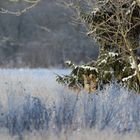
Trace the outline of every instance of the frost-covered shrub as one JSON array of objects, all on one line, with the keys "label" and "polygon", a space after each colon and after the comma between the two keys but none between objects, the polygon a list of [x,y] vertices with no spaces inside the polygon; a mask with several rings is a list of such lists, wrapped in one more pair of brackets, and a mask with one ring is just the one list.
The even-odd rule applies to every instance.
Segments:
[{"label": "frost-covered shrub", "polygon": [[[78,95],[74,93],[66,88],[57,84],[54,77],[53,72],[57,73],[60,71],[37,70],[0,70],[0,113],[0,138],[3,135],[11,137],[7,140],[13,140],[15,136],[25,140],[34,139],[51,139],[49,135],[55,136],[57,140],[64,139],[60,137],[66,135],[70,138],[75,136],[73,135],[78,135],[80,140],[80,137],[84,137],[90,140],[92,136],[96,138],[96,136],[102,136],[104,139],[104,133],[114,135],[135,134],[140,132],[140,110],[139,112],[140,104],[140,99],[139,95],[133,93],[122,86],[115,83],[111,83],[110,85],[106,85],[102,90],[98,89],[94,94],[86,94],[86,91],[81,91]],[[59,72],[64,74],[64,70]],[[69,71],[65,71],[65,73],[69,73]],[[18,80],[20,80],[20,85],[18,81]],[[5,80],[7,82],[5,85]],[[108,139],[108,136],[105,138]],[[6,130],[6,134],[4,133]]]},{"label": "frost-covered shrub", "polygon": [[[68,133],[76,132],[80,130],[89,130],[87,129],[93,130],[95,129],[101,131],[105,131],[109,130],[112,132],[120,133],[122,134],[132,132],[140,132],[140,119],[139,115],[140,113],[139,109],[140,105],[140,97],[137,95],[129,91],[117,84],[112,84],[101,90],[97,91],[98,95],[96,94],[89,94],[81,93],[77,95],[75,93],[65,92],[57,93],[59,94],[58,98],[54,98],[54,99],[45,103],[38,97],[27,96],[19,103],[15,106],[9,101],[10,105],[7,111],[4,112],[0,117],[0,123],[1,128],[7,128],[11,135],[17,135],[23,137],[25,132],[30,133],[35,130],[38,131],[44,131],[49,134],[50,132],[56,134],[54,135],[58,135],[64,132],[70,132]],[[15,99],[11,98],[16,101],[16,96]]]}]

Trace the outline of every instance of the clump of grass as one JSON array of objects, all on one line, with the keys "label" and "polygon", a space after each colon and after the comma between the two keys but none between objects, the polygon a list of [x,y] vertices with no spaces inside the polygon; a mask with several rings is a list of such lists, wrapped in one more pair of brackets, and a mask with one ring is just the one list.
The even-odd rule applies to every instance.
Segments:
[{"label": "clump of grass", "polygon": [[[90,140],[91,136],[101,139],[105,137],[107,133],[111,133],[110,137],[114,139],[119,139],[122,134],[124,137],[132,134],[132,136],[140,132],[140,116],[139,118],[140,110],[139,111],[140,103],[140,97],[132,92],[121,86],[115,83],[106,86],[104,89],[96,91],[99,94],[85,94],[84,91],[80,92],[78,95],[70,91],[65,88],[60,86],[55,83],[55,78],[50,80],[50,72],[45,71],[46,78],[40,80],[40,75],[32,74],[31,75],[32,71],[23,70],[23,72],[15,75],[14,79],[8,75],[4,75],[2,82],[9,81],[3,88],[6,94],[4,102],[2,99],[2,92],[0,101],[1,105],[0,110],[0,130],[4,130],[14,137],[18,136],[20,139],[25,138],[25,140],[31,136],[35,135],[36,138],[45,139],[43,138],[54,139],[63,139],[67,137],[70,139],[80,139],[85,138]],[[27,86],[28,82],[27,80],[30,76],[34,79],[29,79],[32,84]],[[17,83],[17,79],[22,76],[20,83],[20,87]],[[34,94],[34,90],[38,89],[38,94]],[[50,90],[41,90],[44,89],[48,89],[50,86]],[[35,89],[30,91],[30,88]],[[0,75],[1,77],[3,73],[2,72]],[[101,133],[101,138],[99,134],[99,133]]]}]

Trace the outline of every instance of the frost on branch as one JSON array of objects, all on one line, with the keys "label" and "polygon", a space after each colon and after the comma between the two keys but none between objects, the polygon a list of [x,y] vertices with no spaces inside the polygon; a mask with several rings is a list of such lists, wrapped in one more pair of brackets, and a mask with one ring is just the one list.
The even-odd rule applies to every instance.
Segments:
[{"label": "frost on branch", "polygon": [[[97,0],[97,7],[90,11],[91,12],[84,10],[87,8],[82,8],[82,5],[79,9],[80,16],[82,20],[87,26],[89,30],[87,34],[97,41],[100,46],[100,53],[98,58],[95,62],[86,64],[81,66],[77,66],[73,65],[71,74],[61,77],[59,77],[56,79],[69,87],[84,88],[86,87],[86,83],[88,83],[89,87],[93,85],[94,89],[101,88],[106,84],[110,83],[114,80],[125,85],[130,89],[132,89],[139,93],[140,93],[140,60],[137,55],[137,51],[140,45],[139,43],[140,29],[140,5],[139,0],[120,0],[122,1],[114,0]],[[93,90],[90,88],[89,92]]]},{"label": "frost on branch", "polygon": [[[57,81],[62,84],[69,87],[71,89],[77,89],[79,90],[86,89],[87,92],[92,92],[98,89],[102,89],[105,84],[108,84],[115,80],[119,83],[122,83],[130,89],[140,92],[140,88],[138,84],[137,85],[138,81],[136,74],[136,72],[135,68],[132,68],[131,59],[127,60],[127,56],[125,59],[125,57],[121,58],[120,54],[111,52],[107,52],[99,55],[97,61],[92,62],[85,65],[78,66],[74,64],[71,61],[71,66],[69,65],[72,70],[73,71],[69,74],[71,75],[58,76],[60,75],[57,76]],[[140,70],[140,62],[139,64],[139,72]]]}]

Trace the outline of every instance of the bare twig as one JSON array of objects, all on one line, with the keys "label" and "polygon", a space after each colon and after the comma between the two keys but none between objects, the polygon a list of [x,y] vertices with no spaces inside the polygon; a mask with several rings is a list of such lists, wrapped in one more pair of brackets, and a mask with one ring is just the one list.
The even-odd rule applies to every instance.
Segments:
[{"label": "bare twig", "polygon": [[9,14],[19,16],[25,13],[34,7],[38,5],[37,4],[42,0],[33,0],[35,1],[29,0],[25,0],[23,1],[30,3],[28,4],[32,4],[31,5],[21,10],[14,11],[10,11],[10,10],[4,8],[0,8],[0,13],[3,14]]}]

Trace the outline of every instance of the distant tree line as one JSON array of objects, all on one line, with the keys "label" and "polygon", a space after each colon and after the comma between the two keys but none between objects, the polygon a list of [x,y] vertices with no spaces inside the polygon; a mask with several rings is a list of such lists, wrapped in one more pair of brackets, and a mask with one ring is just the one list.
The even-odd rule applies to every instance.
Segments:
[{"label": "distant tree line", "polygon": [[98,48],[94,41],[93,41],[85,34],[86,30],[83,25],[76,21],[73,24],[73,20],[75,17],[74,12],[71,10],[66,8],[59,4],[54,0],[41,0],[38,4],[28,11],[24,13],[19,14],[21,13],[17,11],[23,11],[26,7],[30,7],[32,5],[24,1],[18,1],[10,0],[8,1],[2,0],[0,4],[0,67],[40,67],[63,66],[65,60],[71,60],[77,63],[84,63],[96,58],[98,54]]}]

